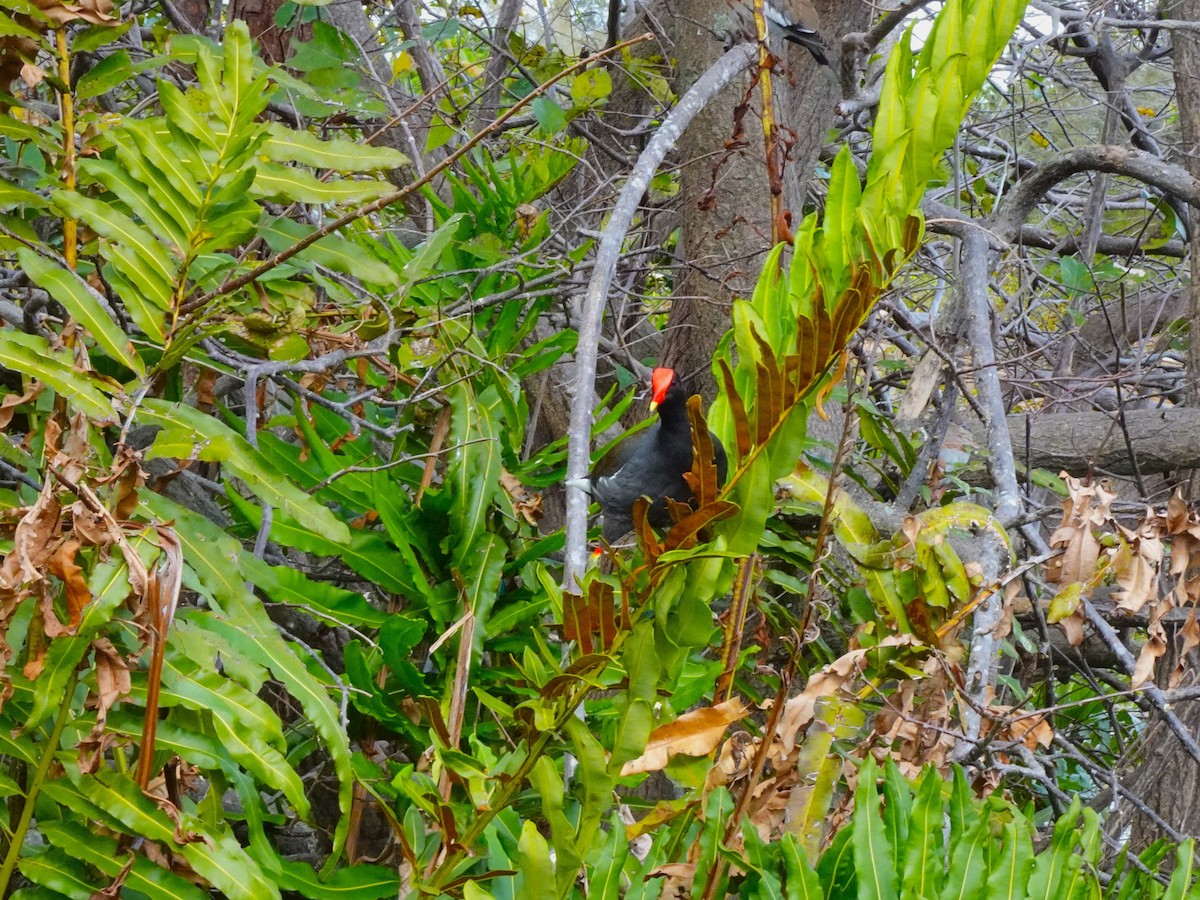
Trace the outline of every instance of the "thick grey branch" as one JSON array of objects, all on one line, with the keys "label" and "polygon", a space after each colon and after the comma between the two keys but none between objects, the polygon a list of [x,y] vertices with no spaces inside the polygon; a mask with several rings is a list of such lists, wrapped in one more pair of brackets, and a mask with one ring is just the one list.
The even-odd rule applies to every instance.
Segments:
[{"label": "thick grey branch", "polygon": [[[1020,513],[1020,497],[1003,396],[991,332],[991,310],[988,295],[990,253],[986,235],[978,229],[966,228],[962,238],[962,284],[967,312],[968,337],[973,350],[979,399],[986,416],[987,445],[990,452],[989,465],[996,488],[995,515],[1006,528]],[[1004,613],[1003,591],[996,589],[982,601],[975,612],[965,687],[972,701],[964,718],[964,726],[968,740],[958,748],[960,754],[973,750],[973,742],[981,735],[982,710],[986,708],[994,687],[1000,640],[999,629]],[[989,531],[982,538],[979,557],[984,584],[997,584],[1007,559],[1007,547],[995,532]]]},{"label": "thick grey branch", "polygon": [[[1031,413],[1008,416],[1008,430],[1013,437],[1013,450],[1025,465],[1057,472],[1061,470],[1080,477],[1092,470],[1119,475],[1133,475],[1135,470],[1131,456],[1136,457],[1138,471],[1145,475],[1200,467],[1200,409],[1167,408],[1148,410],[1125,409],[1124,414],[1129,444],[1114,415],[1096,412]],[[1026,459],[1025,434],[1029,430],[1029,455]]]}]

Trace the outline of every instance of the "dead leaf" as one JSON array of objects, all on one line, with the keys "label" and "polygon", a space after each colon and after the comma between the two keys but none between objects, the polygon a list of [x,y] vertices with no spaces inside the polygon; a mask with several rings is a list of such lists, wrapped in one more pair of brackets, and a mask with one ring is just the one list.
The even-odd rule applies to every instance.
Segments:
[{"label": "dead leaf", "polygon": [[62,542],[49,561],[49,570],[64,583],[67,609],[68,613],[67,632],[73,634],[78,627],[82,617],[82,611],[92,598],[81,568],[74,560],[82,544],[76,540],[70,539]]},{"label": "dead leaf", "polygon": [[542,494],[529,491],[522,482],[506,470],[502,469],[500,483],[513,502],[514,510],[524,518],[528,524],[536,526],[542,515]]},{"label": "dead leaf", "polygon": [[674,755],[704,756],[710,753],[718,746],[729,724],[746,716],[747,709],[741,698],[734,698],[714,706],[695,710],[684,714],[673,721],[653,730],[642,755],[624,765],[621,772],[622,776],[662,770]]},{"label": "dead leaf", "polygon": [[13,417],[18,407],[34,399],[42,392],[44,386],[39,382],[31,382],[23,394],[9,393],[0,399],[0,429],[7,428]]},{"label": "dead leaf", "polygon": [[1152,677],[1156,661],[1165,654],[1167,647],[1165,632],[1160,622],[1152,622],[1148,629],[1148,636],[1142,648],[1131,675],[1130,686],[1131,690],[1137,690]]},{"label": "dead leaf", "polygon": [[88,546],[108,546],[112,541],[112,537],[109,531],[106,521],[103,516],[81,501],[76,501],[70,508],[72,530],[76,537]]},{"label": "dead leaf", "polygon": [[649,873],[645,878],[665,878],[659,896],[663,900],[676,900],[691,896],[691,891],[695,875],[695,862],[671,863],[660,866]]},{"label": "dead leaf", "polygon": [[1113,563],[1117,583],[1122,589],[1114,595],[1117,608],[1134,613],[1140,612],[1144,606],[1158,598],[1157,581],[1164,553],[1164,544],[1154,531],[1154,521],[1145,521],[1134,533],[1122,528],[1121,533],[1126,538],[1115,557]]},{"label": "dead leaf", "polygon": [[1061,584],[1076,581],[1088,581],[1094,573],[1101,549],[1092,529],[1112,521],[1110,506],[1117,496],[1099,483],[1087,484],[1062,472],[1061,476],[1067,485],[1069,496],[1064,502],[1062,521],[1051,537],[1050,546],[1064,548],[1063,555],[1052,561],[1047,568],[1047,581]]},{"label": "dead leaf", "polygon": [[1077,611],[1062,619],[1058,623],[1062,629],[1071,647],[1079,647],[1083,642],[1085,636],[1084,629],[1085,617],[1081,611]]},{"label": "dead leaf", "polygon": [[1200,645],[1200,621],[1197,617],[1197,609],[1193,607],[1183,627],[1179,630],[1179,634],[1182,638],[1182,645],[1177,655],[1177,663],[1169,678],[1168,687],[1173,688],[1178,687],[1184,677],[1190,652],[1196,647]]},{"label": "dead leaf", "polygon": [[58,537],[61,507],[56,497],[52,480],[48,478],[36,503],[29,508],[16,527],[14,537],[14,547],[0,565],[0,591],[15,591],[22,585],[44,580],[42,572]]},{"label": "dead leaf", "polygon": [[82,0],[78,3],[66,3],[59,0],[34,0],[34,5],[49,17],[54,24],[61,25],[80,20],[96,25],[115,24],[118,20],[112,15],[113,7],[111,0]]},{"label": "dead leaf", "polygon": [[20,76],[27,86],[31,88],[35,88],[45,79],[45,71],[39,66],[35,64],[26,62],[22,65],[20,71]]},{"label": "dead leaf", "polygon": [[705,797],[718,787],[727,786],[742,777],[748,775],[753,758],[756,741],[747,731],[737,731],[723,744],[716,760],[706,776],[703,792]]}]

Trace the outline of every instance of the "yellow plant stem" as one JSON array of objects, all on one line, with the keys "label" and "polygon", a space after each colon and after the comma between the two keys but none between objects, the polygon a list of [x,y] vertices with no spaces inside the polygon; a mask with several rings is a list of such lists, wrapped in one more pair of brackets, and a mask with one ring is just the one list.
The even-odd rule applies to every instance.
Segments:
[{"label": "yellow plant stem", "polygon": [[[66,26],[55,29],[58,58],[58,74],[64,88],[59,95],[63,136],[62,179],[64,185],[69,191],[76,187],[76,165],[74,104],[70,83],[70,53],[67,41]],[[75,270],[77,266],[77,221],[73,218],[66,218],[63,224],[63,255],[70,269]]]},{"label": "yellow plant stem", "polygon": [[766,22],[763,9],[763,0],[754,0],[752,8],[758,45],[759,65],[758,74],[762,109],[761,114],[765,154],[771,198],[772,243],[788,242],[791,238],[783,233],[783,209],[782,174],[779,170],[779,158],[774,123],[774,109],[772,71],[772,58],[768,43]]}]

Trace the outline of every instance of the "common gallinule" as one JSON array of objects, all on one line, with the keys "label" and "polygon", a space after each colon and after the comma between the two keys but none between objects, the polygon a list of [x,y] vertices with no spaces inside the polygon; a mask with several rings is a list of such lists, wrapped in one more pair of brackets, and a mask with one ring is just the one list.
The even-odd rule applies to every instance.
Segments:
[{"label": "common gallinule", "polygon": [[[651,377],[651,411],[658,411],[658,421],[618,444],[596,464],[586,487],[600,504],[603,517],[603,537],[610,544],[616,542],[633,529],[632,506],[637,498],[644,496],[652,500],[647,517],[651,525],[661,528],[671,524],[666,502],[668,497],[680,502],[691,502],[694,496],[683,475],[692,469],[693,455],[690,425],[686,405],[688,395],[673,369],[660,367],[653,370]],[[713,436],[714,461],[718,474],[718,483],[723,485],[727,472],[727,461],[725,451],[719,440]]]}]

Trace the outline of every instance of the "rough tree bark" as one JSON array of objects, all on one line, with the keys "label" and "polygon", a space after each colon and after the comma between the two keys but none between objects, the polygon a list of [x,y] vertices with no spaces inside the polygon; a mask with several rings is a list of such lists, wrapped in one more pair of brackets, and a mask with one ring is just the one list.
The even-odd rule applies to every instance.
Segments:
[{"label": "rough tree bark", "polygon": [[[1145,806],[1123,802],[1108,824],[1111,833],[1120,837],[1127,833],[1131,852],[1138,852],[1168,831],[1187,837],[1200,835],[1200,765],[1170,733],[1161,716],[1151,717],[1139,754],[1129,760],[1124,782],[1132,794],[1142,800]],[[1179,114],[1180,137],[1179,160],[1193,178],[1200,178],[1200,34],[1190,30],[1172,31],[1175,88]],[[1190,207],[1190,307],[1191,337],[1188,352],[1188,403],[1195,408],[1200,402],[1200,390],[1196,389],[1200,370],[1200,249],[1200,213],[1194,205]],[[1200,17],[1200,0],[1166,0],[1160,12],[1165,17],[1196,22]],[[1193,735],[1200,732],[1200,702],[1178,704],[1176,712],[1183,725]],[[1167,654],[1158,661],[1157,671],[1164,674],[1174,669],[1178,651],[1177,640],[1171,640]],[[1193,453],[1180,460],[1181,467],[1197,466]],[[1196,496],[1197,478],[1192,477],[1192,500]],[[1199,661],[1193,658],[1193,672]]]},{"label": "rough tree bark", "polygon": [[[753,290],[763,256],[771,246],[770,195],[764,156],[758,90],[746,95],[752,81],[749,74],[706,109],[680,142],[682,215],[679,254],[686,267],[676,283],[662,361],[687,374],[693,389],[710,398],[716,391],[710,364],[716,343],[729,327],[732,300]],[[832,121],[837,95],[832,83],[802,47],[772,47],[785,57],[775,76],[780,141],[788,145],[785,199],[797,223],[802,216],[800,183],[807,181]],[[681,94],[721,53],[721,35],[731,24],[730,0],[666,0],[664,18],[677,55],[676,92]],[[845,0],[818,0],[816,4],[835,70],[838,65],[837,43],[842,34],[862,30],[870,15],[869,5]],[[743,132],[734,145],[738,107],[748,102]]]}]

